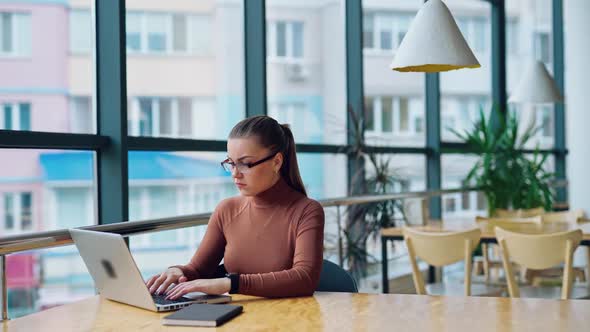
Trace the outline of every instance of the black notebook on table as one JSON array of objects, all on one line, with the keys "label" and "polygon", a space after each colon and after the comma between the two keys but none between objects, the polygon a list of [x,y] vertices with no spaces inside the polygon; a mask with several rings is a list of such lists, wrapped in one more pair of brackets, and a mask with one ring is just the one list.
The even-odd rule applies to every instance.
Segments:
[{"label": "black notebook on table", "polygon": [[218,304],[193,304],[165,317],[161,320],[163,325],[174,325],[197,326],[218,326],[238,315],[242,312],[243,308],[242,306]]}]

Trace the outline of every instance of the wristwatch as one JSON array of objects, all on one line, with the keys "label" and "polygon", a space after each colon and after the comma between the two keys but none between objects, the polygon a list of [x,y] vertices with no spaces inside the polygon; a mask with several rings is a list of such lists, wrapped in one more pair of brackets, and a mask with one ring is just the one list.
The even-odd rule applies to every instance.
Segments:
[{"label": "wristwatch", "polygon": [[237,273],[226,273],[225,277],[229,278],[231,283],[230,291],[229,292],[230,294],[234,294],[238,292],[239,288],[239,276],[241,276]]}]

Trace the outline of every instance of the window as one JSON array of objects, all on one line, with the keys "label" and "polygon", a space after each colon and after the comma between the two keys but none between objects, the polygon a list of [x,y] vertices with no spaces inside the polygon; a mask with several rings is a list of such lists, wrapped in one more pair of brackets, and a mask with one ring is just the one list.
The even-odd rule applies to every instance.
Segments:
[{"label": "window", "polygon": [[0,129],[13,130],[31,130],[31,103],[8,103],[2,105],[2,109],[3,115],[0,121]]},{"label": "window", "polygon": [[272,58],[287,58],[300,59],[304,57],[304,24],[300,21],[269,21],[267,28],[269,32],[269,41],[268,56]]},{"label": "window", "polygon": [[415,13],[399,12],[373,12],[364,14],[363,29],[363,45],[364,49],[374,49],[384,51],[389,51],[397,49],[400,45],[409,28],[411,20],[415,15]]},{"label": "window", "polygon": [[209,18],[203,15],[189,15],[181,13],[155,13],[133,12],[126,12],[126,47],[128,53],[153,54],[196,54],[201,55],[206,54],[210,51],[209,38],[211,27]]},{"label": "window", "polygon": [[488,51],[488,46],[490,42],[489,34],[487,30],[487,26],[489,25],[488,19],[485,17],[471,16],[469,17],[457,17],[456,21],[460,30],[468,44],[474,52],[478,52],[482,53]]},{"label": "window", "polygon": [[19,312],[24,309],[28,313],[32,313],[35,307],[35,303],[38,299],[37,289],[23,289],[15,288],[13,289],[9,289],[7,293],[7,299],[8,307],[15,311]]},{"label": "window", "polygon": [[3,193],[3,206],[4,216],[3,229],[7,232],[16,232],[29,231],[33,229],[32,216],[32,192],[23,192],[21,193]]},{"label": "window", "polygon": [[95,133],[95,119],[90,97],[82,97],[78,96],[76,97],[71,97],[70,101],[71,115],[72,118],[71,121],[72,126],[71,131],[73,133]]},{"label": "window", "polygon": [[379,35],[379,49],[384,50],[393,50],[393,40],[392,17],[389,15],[382,15],[377,16],[376,20],[377,20],[378,31]]},{"label": "window", "polygon": [[549,32],[535,32],[535,51],[536,59],[538,59],[546,64],[548,64],[552,62],[551,40]]},{"label": "window", "polygon": [[392,132],[393,130],[393,121],[394,123],[393,114],[393,101],[391,97],[383,97],[382,100],[382,131],[385,132]]},{"label": "window", "polygon": [[553,120],[552,122],[553,107],[546,105],[535,105],[536,111],[536,126],[540,127],[539,134],[540,136],[549,138],[553,137]]},{"label": "window", "polygon": [[167,16],[163,14],[145,14],[145,23],[147,38],[147,51],[155,53],[162,52],[166,51],[169,35],[167,31]]},{"label": "window", "polygon": [[412,137],[424,132],[423,123],[423,103],[419,98],[409,97],[375,96],[365,98],[366,112],[375,114],[371,119],[367,118],[367,125],[366,130],[377,136],[381,133],[403,134]]},{"label": "window", "polygon": [[127,12],[126,15],[126,44],[127,52],[140,52],[141,48],[142,21],[141,23],[142,16],[140,14]]},{"label": "window", "polygon": [[27,13],[20,13],[0,12],[0,56],[31,56],[31,41],[32,37],[31,28],[31,15]]},{"label": "window", "polygon": [[487,208],[487,201],[485,196],[483,192],[479,192],[479,190],[476,194],[477,202],[477,210],[481,211],[485,211]]},{"label": "window", "polygon": [[69,30],[70,48],[70,52],[75,53],[87,53],[91,52],[93,43],[92,42],[92,24],[90,11],[84,10],[71,10],[69,14]]},{"label": "window", "polygon": [[375,98],[371,97],[365,97],[364,104],[365,127],[365,130],[371,131],[375,130],[374,124],[375,102]]},{"label": "window", "polygon": [[511,55],[515,55],[519,54],[519,24],[518,20],[514,19],[510,20],[507,20],[506,27],[506,47],[507,53]]},{"label": "window", "polygon": [[[131,109],[129,113],[128,128],[129,135],[138,136],[171,137],[185,137],[189,138],[193,137],[195,130],[193,128],[207,127],[215,129],[211,122],[206,120],[207,114],[212,114],[215,107],[211,101],[205,100],[200,100],[184,97],[179,98],[163,97],[137,97],[131,101],[130,105]],[[203,116],[193,115],[193,110],[199,114],[203,112]],[[197,125],[201,122],[201,126]]]},{"label": "window", "polygon": [[372,14],[365,14],[363,20],[363,48],[366,49],[372,49],[375,47],[374,36],[374,15]]},{"label": "window", "polygon": [[445,197],[444,200],[444,208],[445,212],[455,212],[456,208],[455,209],[456,199],[455,197]]}]

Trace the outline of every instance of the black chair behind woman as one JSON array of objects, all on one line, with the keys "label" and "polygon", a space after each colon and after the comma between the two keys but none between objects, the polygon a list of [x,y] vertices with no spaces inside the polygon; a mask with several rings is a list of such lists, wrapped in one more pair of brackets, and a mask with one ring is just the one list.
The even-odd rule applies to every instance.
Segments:
[{"label": "black chair behind woman", "polygon": [[319,283],[315,291],[330,292],[341,292],[358,293],[358,289],[355,280],[351,277],[349,273],[338,265],[328,260],[323,260],[322,270]]}]

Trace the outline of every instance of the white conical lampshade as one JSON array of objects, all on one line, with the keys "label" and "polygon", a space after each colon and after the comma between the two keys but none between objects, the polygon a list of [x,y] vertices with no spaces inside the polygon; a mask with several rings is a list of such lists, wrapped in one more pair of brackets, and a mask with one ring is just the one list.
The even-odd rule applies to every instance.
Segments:
[{"label": "white conical lampshade", "polygon": [[428,0],[419,11],[398,49],[390,66],[392,70],[403,72],[438,72],[466,68],[477,68],[481,67],[462,35],[455,21],[446,5],[440,0]]},{"label": "white conical lampshade", "polygon": [[546,69],[544,64],[539,61],[531,61],[528,65],[522,77],[510,98],[509,97],[509,102],[514,103],[553,103],[563,101],[563,98],[555,83],[555,82]]}]

